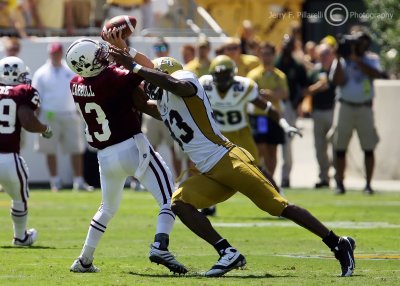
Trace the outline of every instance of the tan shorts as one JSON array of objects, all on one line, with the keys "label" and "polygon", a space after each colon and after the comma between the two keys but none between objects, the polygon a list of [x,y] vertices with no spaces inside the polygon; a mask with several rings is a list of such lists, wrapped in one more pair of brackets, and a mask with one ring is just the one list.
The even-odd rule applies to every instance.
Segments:
[{"label": "tan shorts", "polygon": [[85,144],[83,122],[79,115],[75,112],[55,113],[50,116],[44,110],[39,117],[40,121],[51,126],[53,131],[53,135],[50,139],[46,139],[38,135],[35,144],[35,150],[42,153],[49,154],[56,154],[59,143],[60,144],[64,153],[71,154],[81,154],[84,152],[86,143]]},{"label": "tan shorts", "polygon": [[250,153],[243,149],[235,146],[233,149],[226,153],[224,157],[207,173],[192,176],[182,183],[178,189],[173,193],[172,202],[177,201],[182,201],[190,204],[198,209],[209,207],[226,200],[238,192],[243,194],[253,201],[256,206],[274,216],[279,216],[288,204],[288,201],[280,195],[269,181],[264,176],[254,163],[254,160]]},{"label": "tan shorts", "polygon": [[354,130],[356,130],[358,135],[361,146],[363,150],[374,150],[379,140],[374,121],[374,117],[372,108],[368,106],[352,106],[345,103],[337,102],[335,107],[333,125],[333,143],[336,150],[346,150],[348,146]]},{"label": "tan shorts", "polygon": [[163,122],[156,119],[147,115],[143,114],[142,130],[143,132],[147,137],[150,142],[153,146],[153,147],[157,147],[163,143],[167,145],[168,147],[173,148],[174,144],[174,140],[172,138],[168,129],[164,124]]}]

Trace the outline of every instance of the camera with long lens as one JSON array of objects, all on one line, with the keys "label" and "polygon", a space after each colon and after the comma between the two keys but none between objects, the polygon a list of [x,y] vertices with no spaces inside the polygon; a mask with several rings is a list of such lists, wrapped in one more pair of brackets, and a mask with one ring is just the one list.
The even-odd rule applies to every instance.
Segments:
[{"label": "camera with long lens", "polygon": [[[349,58],[350,56],[353,52],[357,54],[359,52],[357,48],[357,47],[360,43],[360,35],[340,34],[337,37],[338,47],[337,52],[341,57],[345,58]],[[361,56],[363,55],[358,55]]]}]

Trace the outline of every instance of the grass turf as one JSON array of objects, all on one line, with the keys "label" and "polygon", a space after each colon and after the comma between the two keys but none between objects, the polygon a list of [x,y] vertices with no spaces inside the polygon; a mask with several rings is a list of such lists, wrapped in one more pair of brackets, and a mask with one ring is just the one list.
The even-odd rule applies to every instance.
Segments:
[{"label": "grass turf", "polygon": [[216,217],[210,218],[218,231],[245,255],[248,263],[246,270],[235,270],[220,278],[206,278],[202,276],[218,259],[215,250],[188,230],[178,219],[170,238],[170,250],[191,270],[186,276],[174,276],[163,266],[150,263],[147,257],[149,246],[153,239],[158,208],[150,193],[126,190],[120,209],[109,225],[95,253],[95,265],[101,269],[101,273],[89,274],[69,273],[69,266],[79,254],[86,235],[90,220],[98,208],[101,198],[99,190],[93,193],[62,191],[54,194],[46,190],[31,190],[28,226],[39,230],[39,239],[32,248],[16,248],[11,246],[12,226],[9,212],[10,198],[5,194],[0,192],[0,285],[196,285],[394,285],[400,285],[400,224],[399,220],[400,192],[377,193],[373,196],[363,196],[360,191],[350,192],[344,196],[334,196],[327,189],[319,191],[298,189],[286,190],[286,196],[292,202],[305,207],[340,235],[350,235],[357,240],[355,276],[348,278],[338,277],[339,265],[325,245],[318,238],[287,220],[274,218],[260,211],[244,196],[237,194],[225,203],[218,205]]}]

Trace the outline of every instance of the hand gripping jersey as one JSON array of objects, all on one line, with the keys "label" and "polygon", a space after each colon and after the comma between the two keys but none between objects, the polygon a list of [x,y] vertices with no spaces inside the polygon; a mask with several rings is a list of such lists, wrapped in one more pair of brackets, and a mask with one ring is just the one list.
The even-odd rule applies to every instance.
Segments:
[{"label": "hand gripping jersey", "polygon": [[98,149],[103,149],[107,147],[124,141],[136,134],[141,132],[139,116],[137,112],[133,110],[133,104],[132,95],[135,88],[139,85],[142,80],[140,76],[130,73],[126,70],[113,66],[108,67],[97,76],[85,78],[77,75],[71,80],[70,87],[77,109],[81,114],[86,124],[86,138],[89,144]]},{"label": "hand gripping jersey", "polygon": [[165,90],[162,98],[157,103],[162,119],[167,127],[170,131],[171,135],[178,143],[183,150],[195,164],[198,170],[203,173],[209,171],[224,155],[233,145],[233,144],[224,137],[219,130],[213,118],[211,105],[203,88],[193,73],[182,70],[178,70],[170,75],[176,79],[188,81],[194,85],[198,92],[194,96],[186,97],[177,96]]},{"label": "hand gripping jersey", "polygon": [[10,86],[0,85],[0,153],[19,153],[20,149],[20,144],[21,124],[17,116],[18,108],[23,105],[28,105],[33,111],[40,107],[40,101],[38,93],[32,86],[24,84],[15,86]]},{"label": "hand gripping jersey", "polygon": [[236,131],[245,127],[248,126],[247,103],[255,100],[258,96],[258,88],[256,83],[251,79],[239,76],[235,76],[233,85],[230,88],[225,94],[220,93],[214,83],[211,75],[205,75],[198,80],[203,87],[210,101],[213,111],[215,120],[219,129],[223,132],[227,132]]}]

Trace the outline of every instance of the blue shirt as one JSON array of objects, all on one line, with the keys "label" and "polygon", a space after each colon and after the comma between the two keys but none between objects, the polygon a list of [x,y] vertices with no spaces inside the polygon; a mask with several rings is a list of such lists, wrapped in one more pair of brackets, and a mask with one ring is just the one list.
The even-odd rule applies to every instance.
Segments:
[{"label": "blue shirt", "polygon": [[[348,102],[357,103],[364,103],[372,100],[374,94],[373,89],[372,80],[369,76],[362,72],[358,65],[353,61],[349,59],[346,60],[340,57],[340,62],[344,71],[345,75],[346,83],[342,86],[337,86],[335,91],[337,100],[341,99]],[[369,66],[377,70],[381,70],[379,59],[374,55],[367,55],[362,56],[362,61]],[[337,65],[337,59],[335,59],[332,65],[330,72],[330,79],[332,79],[336,69]]]}]

